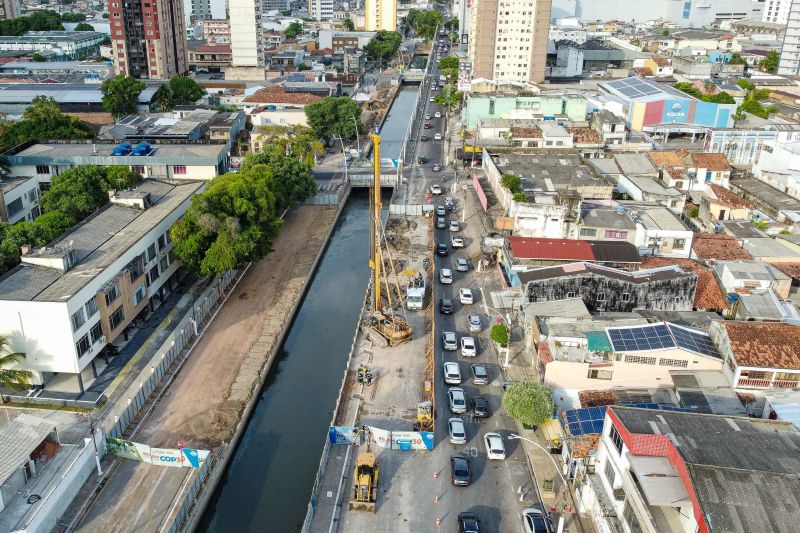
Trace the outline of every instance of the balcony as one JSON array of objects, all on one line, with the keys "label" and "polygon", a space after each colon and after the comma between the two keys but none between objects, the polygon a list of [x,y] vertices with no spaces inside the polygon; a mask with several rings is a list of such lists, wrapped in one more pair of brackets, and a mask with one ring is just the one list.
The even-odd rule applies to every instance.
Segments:
[{"label": "balcony", "polygon": [[800,382],[793,380],[780,380],[760,379],[740,378],[737,383],[736,388],[750,388],[769,389],[773,388],[786,389],[791,389],[800,387]]}]

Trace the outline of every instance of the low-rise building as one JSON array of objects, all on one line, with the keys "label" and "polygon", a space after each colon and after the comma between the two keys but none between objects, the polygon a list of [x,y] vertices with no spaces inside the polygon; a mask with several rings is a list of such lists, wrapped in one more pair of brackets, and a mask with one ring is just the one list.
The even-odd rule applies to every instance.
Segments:
[{"label": "low-rise building", "polygon": [[653,163],[660,171],[661,179],[667,186],[686,191],[705,191],[707,184],[713,184],[728,188],[732,168],[723,154],[717,153],[705,153],[681,151],[664,151],[662,152],[651,152],[647,154]]},{"label": "low-rise building", "polygon": [[665,187],[661,181],[646,176],[624,175],[619,175],[618,180],[617,187],[620,193],[627,195],[627,197],[635,201],[642,202],[652,202],[671,209],[677,212],[682,212],[686,199],[685,195],[674,187]]},{"label": "low-rise building", "polygon": [[[0,113],[12,115],[22,115],[34,99],[39,96],[43,96],[54,99],[59,106],[62,112],[69,114],[80,114],[83,118],[87,114],[96,113],[107,117],[104,123],[112,118],[102,105],[102,94],[100,90],[100,84],[90,84],[12,83],[0,83]],[[159,84],[149,84],[138,96],[137,112],[148,112]]]},{"label": "low-rise building", "polygon": [[691,254],[691,245],[694,233],[678,216],[669,209],[664,207],[631,210],[631,215],[637,226],[637,240],[636,245],[642,255],[652,255],[665,257],[688,258]]},{"label": "low-rise building", "polygon": [[[800,200],[765,182],[754,178],[737,178],[730,181],[730,188],[732,192],[752,202],[759,210],[781,222],[793,217],[793,213],[800,212]],[[752,224],[746,224],[752,229]]]},{"label": "low-rise building", "polygon": [[719,260],[748,260],[753,258],[750,255],[744,248],[739,238],[722,233],[699,233],[694,236],[692,244],[693,255],[691,256],[703,261],[715,262]]},{"label": "low-rise building", "polygon": [[748,166],[756,164],[759,160],[763,146],[766,141],[774,141],[780,144],[800,141],[800,125],[792,124],[772,123],[758,128],[710,128],[706,130],[704,142],[704,151],[725,154],[729,162],[734,165],[744,165]]},{"label": "low-rise building", "polygon": [[759,289],[771,289],[782,299],[788,299],[791,287],[791,278],[770,264],[753,260],[725,260],[715,262],[713,268],[717,278],[727,293],[746,293]]},{"label": "low-rise building", "polygon": [[647,256],[642,258],[641,269],[652,269],[676,266],[686,272],[693,272],[697,277],[695,294],[691,309],[715,312],[723,312],[729,307],[725,294],[720,287],[711,268],[704,264],[692,259],[681,259]]},{"label": "low-rise building", "polygon": [[469,93],[465,107],[465,117],[467,129],[474,130],[477,126],[479,121],[492,118],[521,119],[558,119],[573,121],[586,121],[587,101],[583,95],[566,93],[562,94],[542,94],[535,96],[512,96],[500,94],[475,94]]},{"label": "low-rise building", "polygon": [[42,214],[39,202],[40,190],[38,180],[32,176],[3,176],[0,180],[0,191],[2,195],[0,202],[0,220],[12,224],[23,221],[30,221]]},{"label": "low-rise building", "polygon": [[338,53],[343,52],[346,48],[361,49],[365,48],[370,41],[374,38],[377,32],[373,31],[366,31],[360,32],[358,31],[350,32],[330,30],[320,30],[318,38],[319,48],[329,48]]},{"label": "low-rise building", "polygon": [[615,208],[583,202],[581,206],[581,212],[580,219],[577,225],[575,238],[585,240],[626,241],[635,245],[637,226],[627,214],[624,207]]},{"label": "low-rise building", "polygon": [[32,53],[36,52],[52,60],[61,61],[83,60],[87,57],[99,54],[99,46],[107,38],[107,34],[100,32],[36,31],[28,31],[24,35],[16,36],[10,35],[0,36],[0,51],[27,51]]},{"label": "low-rise building", "polygon": [[796,199],[800,199],[800,166],[798,162],[800,158],[800,141],[782,143],[770,140],[762,142],[762,149],[758,161],[753,164],[752,170],[755,177],[760,180]]},{"label": "low-rise building", "polygon": [[98,376],[96,358],[107,344],[113,342],[125,329],[155,298],[162,299],[171,288],[179,263],[173,256],[169,230],[190,205],[192,196],[204,190],[204,182],[193,182],[176,185],[146,179],[134,190],[118,192],[106,206],[45,247],[35,250],[23,249],[21,263],[0,278],[0,328],[5,331],[12,351],[27,353],[21,366],[33,372],[32,383],[41,386],[57,374],[74,375],[82,394],[85,389],[84,380],[90,381]]},{"label": "low-rise building", "polygon": [[607,110],[600,110],[592,114],[591,121],[592,128],[600,133],[602,143],[607,146],[620,145],[625,142],[626,138],[625,120]]},{"label": "low-rise building", "polygon": [[738,220],[750,220],[753,207],[752,203],[734,194],[727,189],[715,184],[709,184],[709,186],[703,194],[699,208],[699,217],[702,221],[713,224],[717,221]]},{"label": "low-rise building", "polygon": [[226,43],[207,44],[190,41],[188,44],[188,54],[189,68],[194,71],[199,72],[220,72],[231,64],[232,58],[231,45]]},{"label": "low-rise building", "polygon": [[784,262],[791,263],[800,261],[800,253],[788,243],[779,239],[775,239],[767,237],[751,238],[743,240],[743,246],[754,259],[775,264]]}]

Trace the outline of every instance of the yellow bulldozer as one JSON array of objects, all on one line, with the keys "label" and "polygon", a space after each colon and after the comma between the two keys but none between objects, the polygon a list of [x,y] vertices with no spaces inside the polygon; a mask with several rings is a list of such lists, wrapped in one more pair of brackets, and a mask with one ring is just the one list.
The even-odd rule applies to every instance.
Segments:
[{"label": "yellow bulldozer", "polygon": [[387,315],[375,311],[372,315],[372,326],[381,336],[385,338],[389,346],[395,346],[411,339],[413,330],[409,323],[401,317],[396,315]]},{"label": "yellow bulldozer", "polygon": [[363,511],[376,512],[377,491],[379,472],[375,453],[367,451],[359,453],[356,460],[356,465],[353,478],[353,496],[349,503],[349,509],[353,511]]}]

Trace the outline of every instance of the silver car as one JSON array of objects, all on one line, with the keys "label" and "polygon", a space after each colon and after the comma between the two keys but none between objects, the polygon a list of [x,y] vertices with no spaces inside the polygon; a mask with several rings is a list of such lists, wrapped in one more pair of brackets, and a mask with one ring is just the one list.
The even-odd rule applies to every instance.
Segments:
[{"label": "silver car", "polygon": [[448,398],[450,411],[455,414],[462,414],[466,412],[466,397],[463,389],[459,387],[450,387],[448,390]]},{"label": "silver car", "polygon": [[447,351],[454,351],[458,349],[458,345],[457,338],[455,333],[450,331],[444,331],[442,334],[443,349]]},{"label": "silver car", "polygon": [[482,326],[481,319],[479,315],[468,315],[469,331],[472,332],[479,332],[482,330]]},{"label": "silver car", "polygon": [[462,381],[460,370],[459,366],[457,362],[445,362],[443,365],[445,383],[455,385],[460,385]]},{"label": "silver car", "polygon": [[478,385],[484,385],[488,383],[488,368],[483,364],[477,363],[472,365],[471,366],[472,380],[473,384]]},{"label": "silver car", "polygon": [[456,270],[460,272],[467,272],[469,269],[468,263],[466,259],[464,258],[460,257],[456,259]]},{"label": "silver car", "polygon": [[454,417],[449,419],[448,423],[449,437],[450,444],[466,444],[467,441],[465,427],[461,418]]}]

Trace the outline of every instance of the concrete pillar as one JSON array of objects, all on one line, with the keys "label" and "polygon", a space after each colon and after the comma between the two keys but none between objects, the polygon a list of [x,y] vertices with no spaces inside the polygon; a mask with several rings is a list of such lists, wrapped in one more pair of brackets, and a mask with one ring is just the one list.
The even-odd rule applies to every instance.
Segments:
[{"label": "concrete pillar", "polygon": [[77,373],[78,384],[79,386],[80,392],[82,395],[85,391],[81,373]]},{"label": "concrete pillar", "polygon": [[96,369],[95,361],[94,358],[91,362],[91,366],[94,379],[95,378],[99,377],[98,376]]}]

